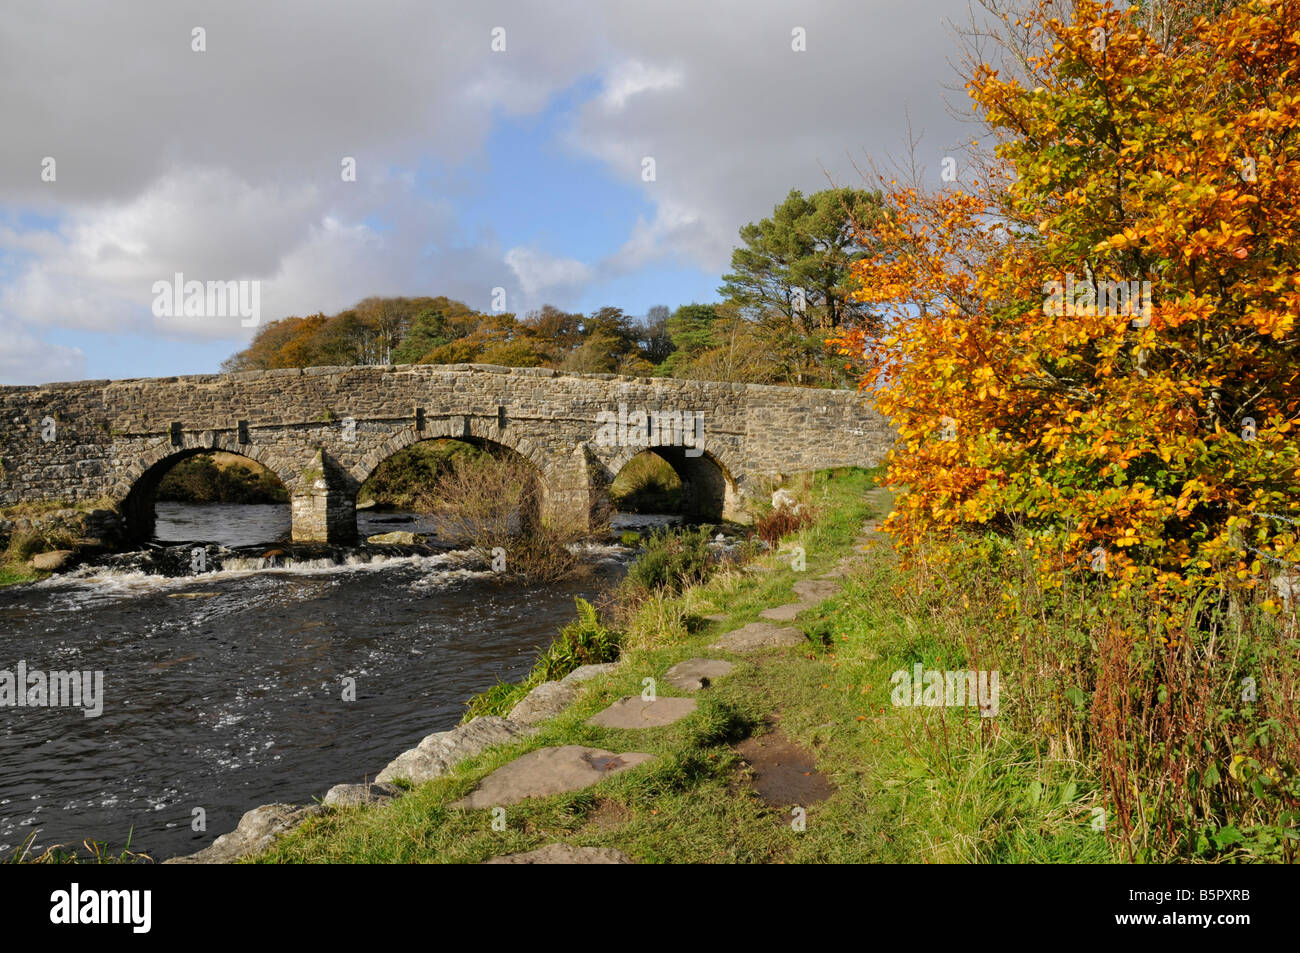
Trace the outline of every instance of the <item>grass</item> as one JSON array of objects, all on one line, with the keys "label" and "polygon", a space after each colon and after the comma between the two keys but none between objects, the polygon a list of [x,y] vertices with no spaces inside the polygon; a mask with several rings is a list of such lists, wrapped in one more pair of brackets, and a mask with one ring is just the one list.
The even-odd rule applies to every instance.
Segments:
[{"label": "grass", "polygon": [[[0,587],[34,581],[47,577],[49,573],[32,569],[27,562],[37,553],[72,547],[77,536],[66,527],[47,523],[37,528],[13,533],[6,539],[0,538]],[[113,504],[106,497],[91,500],[74,501],[60,500],[34,501],[12,504],[0,509],[0,519],[12,520],[38,518],[62,510],[74,510],[84,513],[99,509],[110,509]]]},{"label": "grass", "polygon": [[[890,546],[872,545],[838,596],[803,613],[798,621],[812,636],[805,646],[736,656],[706,648],[724,631],[756,619],[763,608],[791,601],[791,583],[819,575],[856,550],[863,524],[887,510],[889,498],[864,471],[839,471],[806,481],[797,490],[820,514],[818,521],[783,542],[806,548],[808,571],[795,572],[775,554],[761,558],[767,573],[726,569],[678,594],[654,593],[624,611],[621,667],[586,684],[575,704],[527,740],[463,762],[452,775],[416,787],[403,798],[377,807],[340,809],[313,818],[258,858],[261,862],[474,862],[559,841],[581,846],[618,848],[641,862],[765,863],[770,862],[1104,862],[1117,857],[1110,840],[1088,823],[1096,794],[1095,771],[1084,765],[1044,755],[1036,739],[996,731],[972,709],[897,708],[890,703],[890,674],[917,661],[955,664],[954,650],[929,614],[896,596],[901,570]],[[491,771],[533,748],[564,743],[652,753],[656,759],[575,794],[536,799],[505,808],[505,830],[493,830],[491,812],[448,809]],[[754,794],[734,744],[745,736],[765,734],[774,725],[809,751],[836,788],[828,800],[807,806],[806,830],[794,830],[790,805],[768,806]],[[674,663],[696,656],[729,657],[737,667],[702,694],[696,712],[667,728],[627,731],[589,726],[585,720],[623,695],[640,695],[645,677],[656,677],[659,696],[675,694],[662,675]],[[725,622],[703,620],[719,611]]]},{"label": "grass", "polygon": [[133,828],[128,832],[126,843],[121,850],[115,853],[106,843],[87,839],[81,842],[81,850],[64,844],[52,845],[38,855],[33,855],[30,850],[38,832],[33,831],[24,842],[0,857],[0,864],[41,864],[60,865],[64,864],[107,865],[145,863],[151,862],[152,858],[148,855],[130,850],[130,844],[134,833]]}]

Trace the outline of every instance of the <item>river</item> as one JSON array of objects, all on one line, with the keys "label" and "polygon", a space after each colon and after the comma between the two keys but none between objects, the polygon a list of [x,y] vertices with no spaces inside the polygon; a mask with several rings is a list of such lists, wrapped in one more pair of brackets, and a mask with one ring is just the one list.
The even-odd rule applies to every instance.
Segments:
[{"label": "river", "polygon": [[[117,557],[39,583],[0,589],[1,669],[102,672],[104,703],[98,718],[71,707],[0,707],[0,853],[6,853],[37,832],[33,850],[94,839],[117,851],[126,844],[157,859],[196,851],[235,826],[245,810],[268,802],[308,803],[336,783],[365,781],[428,733],[455,726],[470,695],[528,673],[538,653],[574,615],[574,596],[591,597],[620,578],[633,551],[617,545],[589,545],[592,577],[553,585],[527,585],[474,568],[465,552],[386,556],[371,548],[286,568],[233,548],[281,542],[288,531],[287,507],[159,503],[157,544],[203,541],[224,547],[210,572],[165,576],[149,570],[145,554]],[[362,513],[358,519],[363,536],[397,529],[430,530],[430,518],[398,513]],[[663,517],[620,517],[615,529],[674,521]],[[347,679],[355,679],[355,702],[343,699]],[[192,829],[200,808],[206,830]],[[177,546],[176,564],[189,549]]]}]

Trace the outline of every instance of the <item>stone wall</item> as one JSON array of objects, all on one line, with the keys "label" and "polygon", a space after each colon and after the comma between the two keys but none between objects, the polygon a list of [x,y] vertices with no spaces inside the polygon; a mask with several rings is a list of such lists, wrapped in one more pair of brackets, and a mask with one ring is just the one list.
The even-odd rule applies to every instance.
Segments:
[{"label": "stone wall", "polygon": [[656,411],[702,414],[702,438],[696,446],[666,452],[701,510],[734,517],[753,484],[764,478],[834,466],[879,464],[894,438],[888,423],[854,392],[678,380],[568,374],[551,370],[480,365],[296,368],[292,369],[168,378],[77,382],[0,389],[0,505],[39,500],[98,501],[119,510],[135,536],[151,532],[152,494],[162,474],[182,456],[214,448],[246,455],[274,471],[292,495],[294,539],[344,541],[355,531],[354,499],[358,487],[383,459],[416,441],[446,436],[508,447],[531,461],[539,472],[545,510],[551,517],[585,521],[605,503],[607,487],[621,467],[645,447],[602,441],[601,413]]}]

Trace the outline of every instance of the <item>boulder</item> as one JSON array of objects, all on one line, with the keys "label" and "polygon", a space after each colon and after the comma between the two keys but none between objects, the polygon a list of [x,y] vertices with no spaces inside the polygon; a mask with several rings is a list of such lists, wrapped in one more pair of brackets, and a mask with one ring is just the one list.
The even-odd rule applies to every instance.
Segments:
[{"label": "boulder", "polygon": [[191,863],[196,864],[233,863],[260,853],[269,848],[277,837],[324,810],[323,805],[298,806],[287,804],[270,804],[255,808],[245,813],[234,831],[216,838],[212,844],[194,854],[170,859],[164,863]]},{"label": "boulder", "polygon": [[71,550],[55,550],[35,555],[30,561],[31,567],[38,570],[47,571],[59,571],[67,567],[74,560],[75,553]]},{"label": "boulder", "polygon": [[537,686],[509,712],[508,721],[529,726],[556,716],[571,704],[578,695],[578,682],[550,681]]},{"label": "boulder", "polygon": [[496,745],[512,742],[526,736],[529,732],[517,724],[496,716],[477,717],[451,730],[432,734],[424,738],[417,747],[404,752],[382,770],[376,778],[376,782],[390,782],[402,777],[416,784],[449,774],[457,762],[478,754]]},{"label": "boulder", "polygon": [[357,806],[382,803],[403,795],[402,789],[390,783],[377,783],[373,784],[338,784],[329,789],[321,802],[326,806]]},{"label": "boulder", "polygon": [[407,531],[392,531],[390,532],[373,535],[367,538],[366,542],[370,544],[390,544],[413,545],[419,542],[415,533]]},{"label": "boulder", "polygon": [[612,673],[617,667],[618,663],[609,663],[591,664],[580,666],[561,679],[561,683],[582,683],[602,675]]},{"label": "boulder", "polygon": [[798,505],[798,502],[792,494],[784,488],[779,488],[772,494],[771,501],[772,509],[790,508],[792,509]]}]

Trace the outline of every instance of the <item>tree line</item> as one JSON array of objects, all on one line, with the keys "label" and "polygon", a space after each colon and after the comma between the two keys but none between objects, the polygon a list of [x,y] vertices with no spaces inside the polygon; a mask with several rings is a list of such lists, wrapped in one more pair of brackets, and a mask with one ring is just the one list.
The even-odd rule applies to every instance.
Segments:
[{"label": "tree line", "polygon": [[808,195],[793,189],[768,218],[744,226],[716,302],[653,307],[641,317],[609,305],[584,314],[547,305],[526,314],[483,312],[448,297],[370,297],[335,315],[291,316],[263,325],[249,345],[222,364],[226,371],[336,365],[485,363],[519,367],[548,367],[567,371],[818,386],[843,386],[844,365],[826,348],[827,337],[845,328],[874,329],[872,315],[852,297],[851,266],[870,250],[869,231],[860,227],[876,218],[879,194],[842,187]]}]

